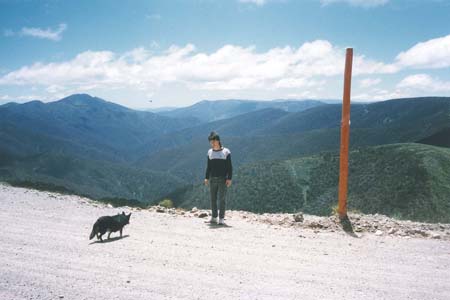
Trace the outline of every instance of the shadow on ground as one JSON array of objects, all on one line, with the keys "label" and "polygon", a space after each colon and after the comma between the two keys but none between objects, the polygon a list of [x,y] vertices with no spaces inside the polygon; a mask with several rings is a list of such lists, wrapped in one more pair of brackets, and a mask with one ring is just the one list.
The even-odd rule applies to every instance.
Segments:
[{"label": "shadow on ground", "polygon": [[349,235],[356,238],[357,238],[361,237],[357,235],[354,231],[351,221],[347,215],[343,217],[339,217],[340,225],[341,225],[343,230]]},{"label": "shadow on ground", "polygon": [[208,225],[210,229],[214,229],[227,228],[231,228],[234,227],[227,224],[222,224],[212,223],[208,221],[205,221],[206,225]]},{"label": "shadow on ground", "polygon": [[98,243],[101,244],[112,242],[125,238],[129,237],[129,235],[124,235],[121,237],[119,236],[108,239],[106,238],[103,239],[103,243],[101,240],[94,241],[89,244],[89,245]]}]

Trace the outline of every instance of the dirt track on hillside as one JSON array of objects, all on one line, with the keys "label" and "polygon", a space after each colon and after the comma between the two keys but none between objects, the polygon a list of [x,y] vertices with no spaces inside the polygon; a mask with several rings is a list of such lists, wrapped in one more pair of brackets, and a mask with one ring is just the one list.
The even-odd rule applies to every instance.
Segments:
[{"label": "dirt track on hillside", "polygon": [[342,232],[318,232],[296,228],[286,228],[250,222],[235,216],[227,219],[227,227],[209,226],[200,218],[133,209],[130,224],[125,227],[123,239],[117,239],[118,233],[112,234],[113,240],[103,243],[88,241],[93,222],[100,216],[115,214],[123,209],[94,204],[84,198],[12,187],[0,184],[0,299],[222,299],[450,299],[450,241],[368,235],[357,238]]}]

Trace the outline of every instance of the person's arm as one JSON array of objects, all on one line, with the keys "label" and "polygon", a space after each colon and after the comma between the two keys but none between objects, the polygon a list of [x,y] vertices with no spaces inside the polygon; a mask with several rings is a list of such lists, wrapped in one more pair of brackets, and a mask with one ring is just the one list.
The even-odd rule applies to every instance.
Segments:
[{"label": "person's arm", "polygon": [[211,169],[209,156],[207,156],[207,163],[205,175],[205,184],[207,184],[210,176],[210,171]]},{"label": "person's arm", "polygon": [[227,175],[227,179],[231,181],[232,179],[232,168],[231,153],[227,155],[226,161]]}]

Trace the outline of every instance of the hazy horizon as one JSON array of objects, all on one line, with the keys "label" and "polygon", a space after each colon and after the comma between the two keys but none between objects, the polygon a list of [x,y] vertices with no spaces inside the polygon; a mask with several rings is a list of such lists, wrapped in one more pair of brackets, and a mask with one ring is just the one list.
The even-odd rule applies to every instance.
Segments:
[{"label": "hazy horizon", "polygon": [[[342,99],[289,99],[249,99],[239,98],[233,99],[201,99],[192,103],[187,105],[171,106],[160,106],[138,107],[133,107],[118,103],[117,104],[124,106],[131,109],[138,110],[156,111],[161,110],[168,110],[180,108],[185,108],[205,101],[209,102],[220,101],[252,101],[256,102],[265,101],[269,102],[274,101],[274,102],[279,101],[318,101],[330,104],[337,103],[341,103]],[[48,100],[47,101],[40,99],[33,99],[25,101],[15,101],[13,100],[2,103],[0,103],[0,106],[5,104],[12,103],[23,104],[35,101],[39,101],[43,103],[49,103],[56,102],[68,97],[76,95],[87,95],[94,98],[98,98],[112,103],[116,102],[103,98],[93,94],[85,93],[76,93],[74,94],[67,95],[61,98]],[[352,101],[352,103],[370,103],[384,101],[394,99],[384,99],[386,100],[366,101]]]}]

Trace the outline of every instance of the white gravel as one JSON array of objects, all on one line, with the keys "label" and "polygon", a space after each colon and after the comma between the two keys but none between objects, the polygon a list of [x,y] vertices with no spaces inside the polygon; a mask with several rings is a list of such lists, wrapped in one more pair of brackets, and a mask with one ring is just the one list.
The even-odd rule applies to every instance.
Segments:
[{"label": "white gravel", "polygon": [[113,241],[102,243],[89,241],[88,236],[96,219],[101,216],[115,214],[123,209],[92,204],[88,199],[7,186],[0,183],[0,299],[214,299],[422,299],[450,299],[450,241],[368,235],[356,238],[341,232],[315,232],[311,230],[267,225],[262,223],[251,223],[235,216],[226,220],[229,227],[211,227],[199,218],[133,209],[130,222],[124,229],[124,238],[117,240],[118,233],[112,233]]}]

